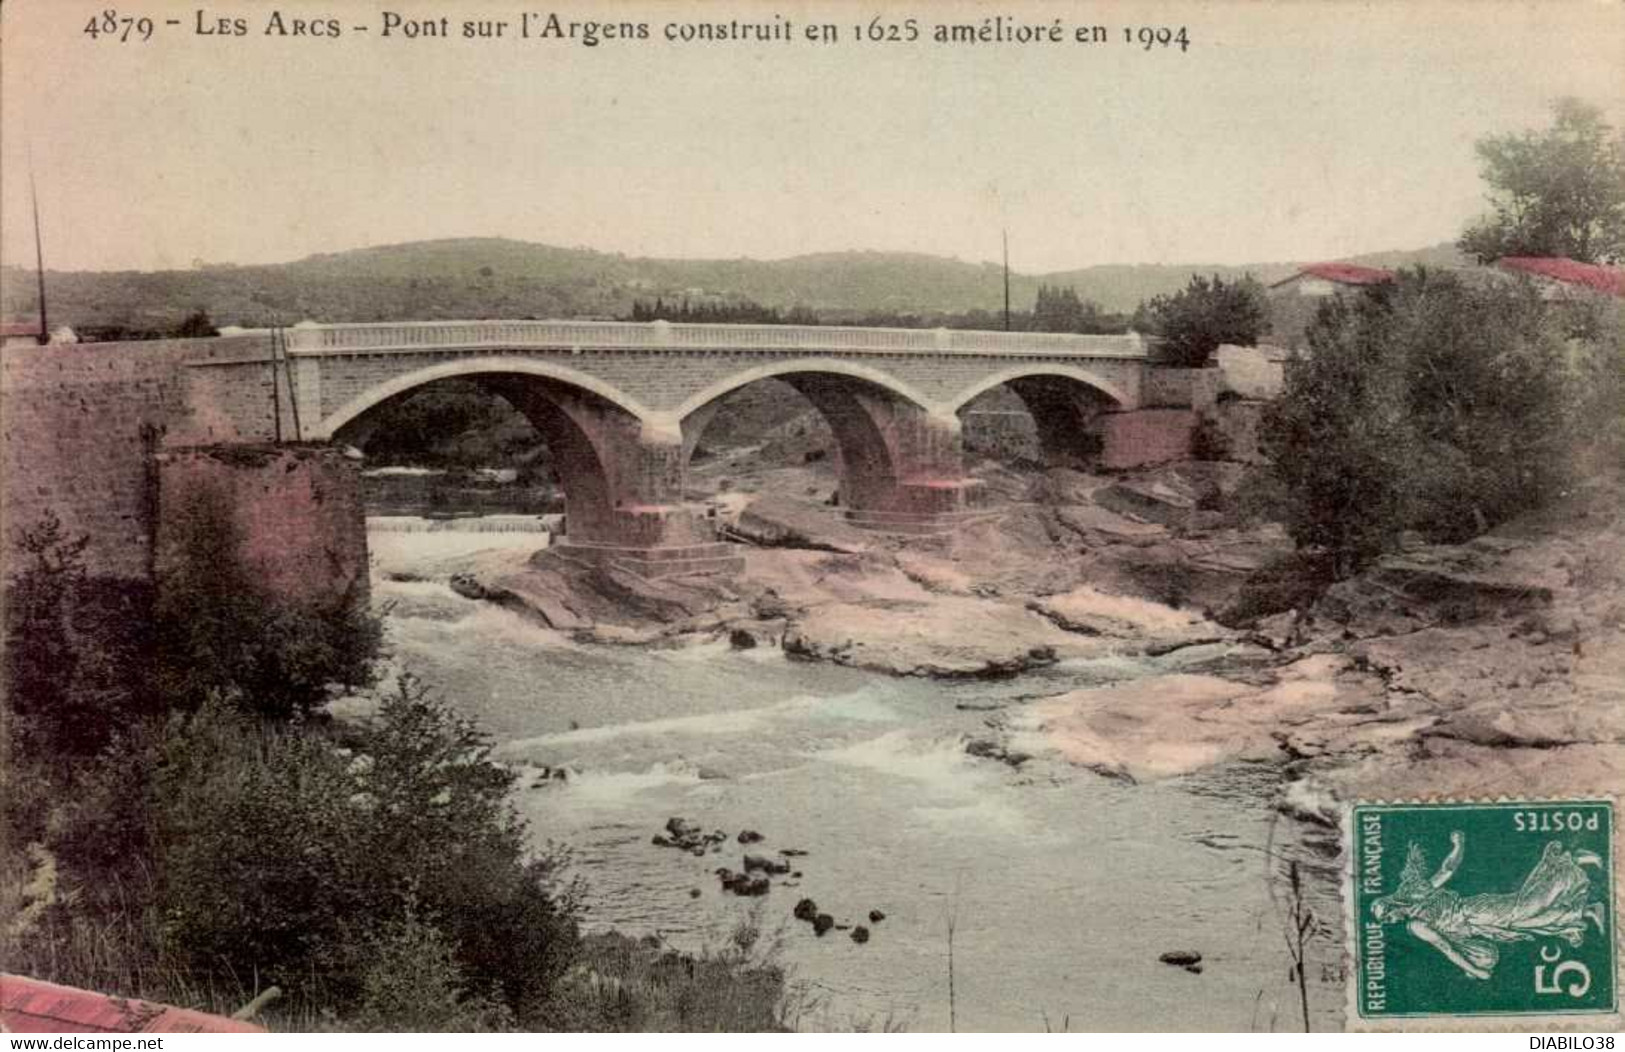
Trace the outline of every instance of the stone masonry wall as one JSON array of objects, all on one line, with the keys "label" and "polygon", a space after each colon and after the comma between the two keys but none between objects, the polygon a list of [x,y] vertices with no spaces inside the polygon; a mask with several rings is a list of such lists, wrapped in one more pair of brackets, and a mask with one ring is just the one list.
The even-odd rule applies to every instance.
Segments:
[{"label": "stone masonry wall", "polygon": [[1191,435],[1198,421],[1198,413],[1189,408],[1166,408],[1102,414],[1095,420],[1103,444],[1097,466],[1106,470],[1125,470],[1181,460],[1189,457]]},{"label": "stone masonry wall", "polygon": [[254,355],[256,341],[246,338],[9,347],[0,356],[0,567],[15,557],[17,535],[52,510],[73,535],[88,534],[87,568],[93,573],[144,578],[150,572],[155,491],[149,454],[187,424],[188,410],[186,361]]},{"label": "stone masonry wall", "polygon": [[209,546],[196,544],[197,530],[225,530],[232,541],[233,557],[272,597],[324,604],[367,595],[368,557],[359,462],[328,446],[232,446],[179,449],[159,455],[157,469],[160,516],[156,544],[157,577]]}]

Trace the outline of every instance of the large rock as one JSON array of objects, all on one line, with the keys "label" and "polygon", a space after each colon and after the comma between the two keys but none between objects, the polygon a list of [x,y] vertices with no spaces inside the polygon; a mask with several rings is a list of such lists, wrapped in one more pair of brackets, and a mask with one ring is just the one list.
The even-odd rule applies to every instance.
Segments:
[{"label": "large rock", "polygon": [[1291,551],[1291,541],[1276,527],[1247,530],[1223,530],[1199,537],[1171,538],[1137,546],[1113,546],[1085,551],[1083,576],[1092,583],[1115,592],[1143,596],[1169,606],[1205,610],[1221,610],[1239,593],[1253,573]]},{"label": "large rock", "polygon": [[1206,675],[1163,675],[1102,688],[1077,691],[1033,704],[1012,725],[1023,732],[1012,740],[1027,751],[1057,753],[1071,762],[1110,775],[1138,781],[1180,775],[1226,761],[1284,759],[1293,757],[1283,746],[1283,733],[1295,729],[1335,732],[1371,722],[1370,710],[1381,707],[1381,682],[1352,668],[1350,660],[1336,655],[1312,656],[1278,670],[1272,682],[1262,687]]},{"label": "large rock", "polygon": [[1330,587],[1315,608],[1318,615],[1341,624],[1357,637],[1392,635],[1434,625],[1464,623],[1512,614],[1523,615],[1549,606],[1553,600],[1552,586],[1560,580],[1552,574],[1533,576],[1526,572],[1509,571],[1498,555],[1470,546],[1430,546],[1383,558],[1372,569]]},{"label": "large rock", "polygon": [[1162,479],[1119,482],[1095,492],[1094,499],[1098,505],[1116,513],[1169,527],[1183,526],[1196,506],[1196,497],[1183,487],[1175,487]]},{"label": "large rock", "polygon": [[747,505],[729,529],[738,540],[762,547],[796,548],[847,553],[865,552],[877,544],[876,534],[853,527],[841,518],[839,509],[779,495],[768,494],[757,497]]},{"label": "large rock", "polygon": [[1229,632],[1198,614],[1142,599],[1110,594],[1087,585],[1060,594],[1029,600],[1028,606],[1067,631],[1130,641],[1139,648],[1163,652],[1181,646],[1226,638]]},{"label": "large rock", "polygon": [[865,603],[831,603],[813,609],[787,631],[782,645],[789,655],[808,660],[822,660],[896,674],[953,678],[1009,675],[1054,663],[1063,651],[1069,654],[1102,652],[1105,648],[1064,632],[1037,615],[1011,604],[941,595],[928,602],[873,601]]}]

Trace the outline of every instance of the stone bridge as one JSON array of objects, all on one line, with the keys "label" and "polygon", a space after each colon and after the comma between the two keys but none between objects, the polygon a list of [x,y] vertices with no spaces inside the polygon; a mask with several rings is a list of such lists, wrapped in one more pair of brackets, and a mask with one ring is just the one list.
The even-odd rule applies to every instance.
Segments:
[{"label": "stone bridge", "polygon": [[470,379],[508,400],[532,422],[553,452],[566,498],[568,541],[583,556],[615,559],[648,573],[719,555],[712,525],[682,500],[688,459],[728,394],[756,381],[777,377],[802,393],[831,425],[844,465],[839,504],[856,525],[907,532],[934,528],[972,511],[977,485],[963,473],[959,413],[977,397],[1001,385],[1016,393],[1033,415],[1046,457],[1055,464],[1145,459],[1133,445],[1169,443],[1131,416],[1156,407],[1184,409],[1170,434],[1182,444],[1198,371],[1152,368],[1141,337],[970,331],[569,321],[474,321],[297,326],[258,344],[261,354],[212,357],[187,363],[192,444],[259,442],[275,437],[363,446],[379,424],[377,408],[439,380]]}]

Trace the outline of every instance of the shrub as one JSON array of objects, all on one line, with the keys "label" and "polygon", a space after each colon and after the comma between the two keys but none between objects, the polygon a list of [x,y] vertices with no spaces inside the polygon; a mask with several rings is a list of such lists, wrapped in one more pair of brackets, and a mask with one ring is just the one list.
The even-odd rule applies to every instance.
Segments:
[{"label": "shrub", "polygon": [[1338,296],[1323,306],[1307,335],[1312,352],[1288,374],[1285,391],[1265,412],[1261,437],[1280,491],[1286,528],[1300,547],[1328,554],[1336,578],[1344,578],[1394,545],[1403,529],[1418,529],[1434,541],[1460,541],[1560,494],[1572,478],[1578,419],[1585,403],[1560,317],[1527,287],[1476,287],[1452,276],[1418,269],[1350,300]]},{"label": "shrub", "polygon": [[1136,325],[1161,338],[1163,355],[1173,363],[1188,367],[1203,366],[1219,346],[1224,344],[1253,345],[1267,326],[1269,315],[1267,299],[1262,285],[1249,275],[1229,283],[1216,275],[1208,278],[1193,276],[1185,289],[1173,295],[1160,295],[1143,304],[1136,314]]},{"label": "shrub", "polygon": [[[489,760],[488,741],[409,678],[384,700],[374,725],[356,735],[354,752],[306,729],[261,724],[213,703],[171,733],[162,753],[156,807],[166,945],[195,971],[255,974],[282,985],[310,1004],[351,1012],[368,997],[368,976],[376,938],[445,943],[456,974],[426,962],[440,988],[491,994],[522,1020],[543,1011],[553,983],[569,964],[576,942],[572,894],[554,886],[555,859],[527,859],[526,828],[507,799],[513,776]],[[433,938],[411,926],[420,922],[435,929]]]},{"label": "shrub", "polygon": [[512,1029],[512,1012],[488,995],[470,991],[465,975],[455,959],[453,943],[435,927],[420,920],[411,912],[370,940],[365,952],[358,1009],[351,1023],[356,1030],[410,1032],[488,1032]]},{"label": "shrub", "polygon": [[58,761],[91,755],[106,745],[113,731],[152,710],[156,699],[146,688],[151,595],[141,583],[90,575],[85,566],[86,537],[71,537],[57,516],[49,512],[19,535],[21,567],[5,585],[4,693],[10,746],[20,755]]},{"label": "shrub", "polygon": [[601,1032],[769,1032],[787,1029],[783,1018],[786,1007],[786,980],[773,949],[759,947],[759,929],[753,919],[740,925],[726,946],[693,954],[679,953],[652,937],[638,941],[614,932],[583,939],[580,960],[562,982],[549,1023],[562,1029]]}]

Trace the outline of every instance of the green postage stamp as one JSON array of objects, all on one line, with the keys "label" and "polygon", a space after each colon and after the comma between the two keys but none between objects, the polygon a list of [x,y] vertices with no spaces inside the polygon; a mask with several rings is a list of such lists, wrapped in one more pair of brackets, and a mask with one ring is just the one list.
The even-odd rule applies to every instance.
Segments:
[{"label": "green postage stamp", "polygon": [[1345,876],[1353,970],[1350,976],[1350,1026],[1367,1027],[1431,1018],[1443,1024],[1476,1016],[1511,1023],[1506,1017],[1614,1016],[1618,1013],[1613,802],[1602,800],[1458,803],[1356,803],[1348,814],[1349,861]]}]

